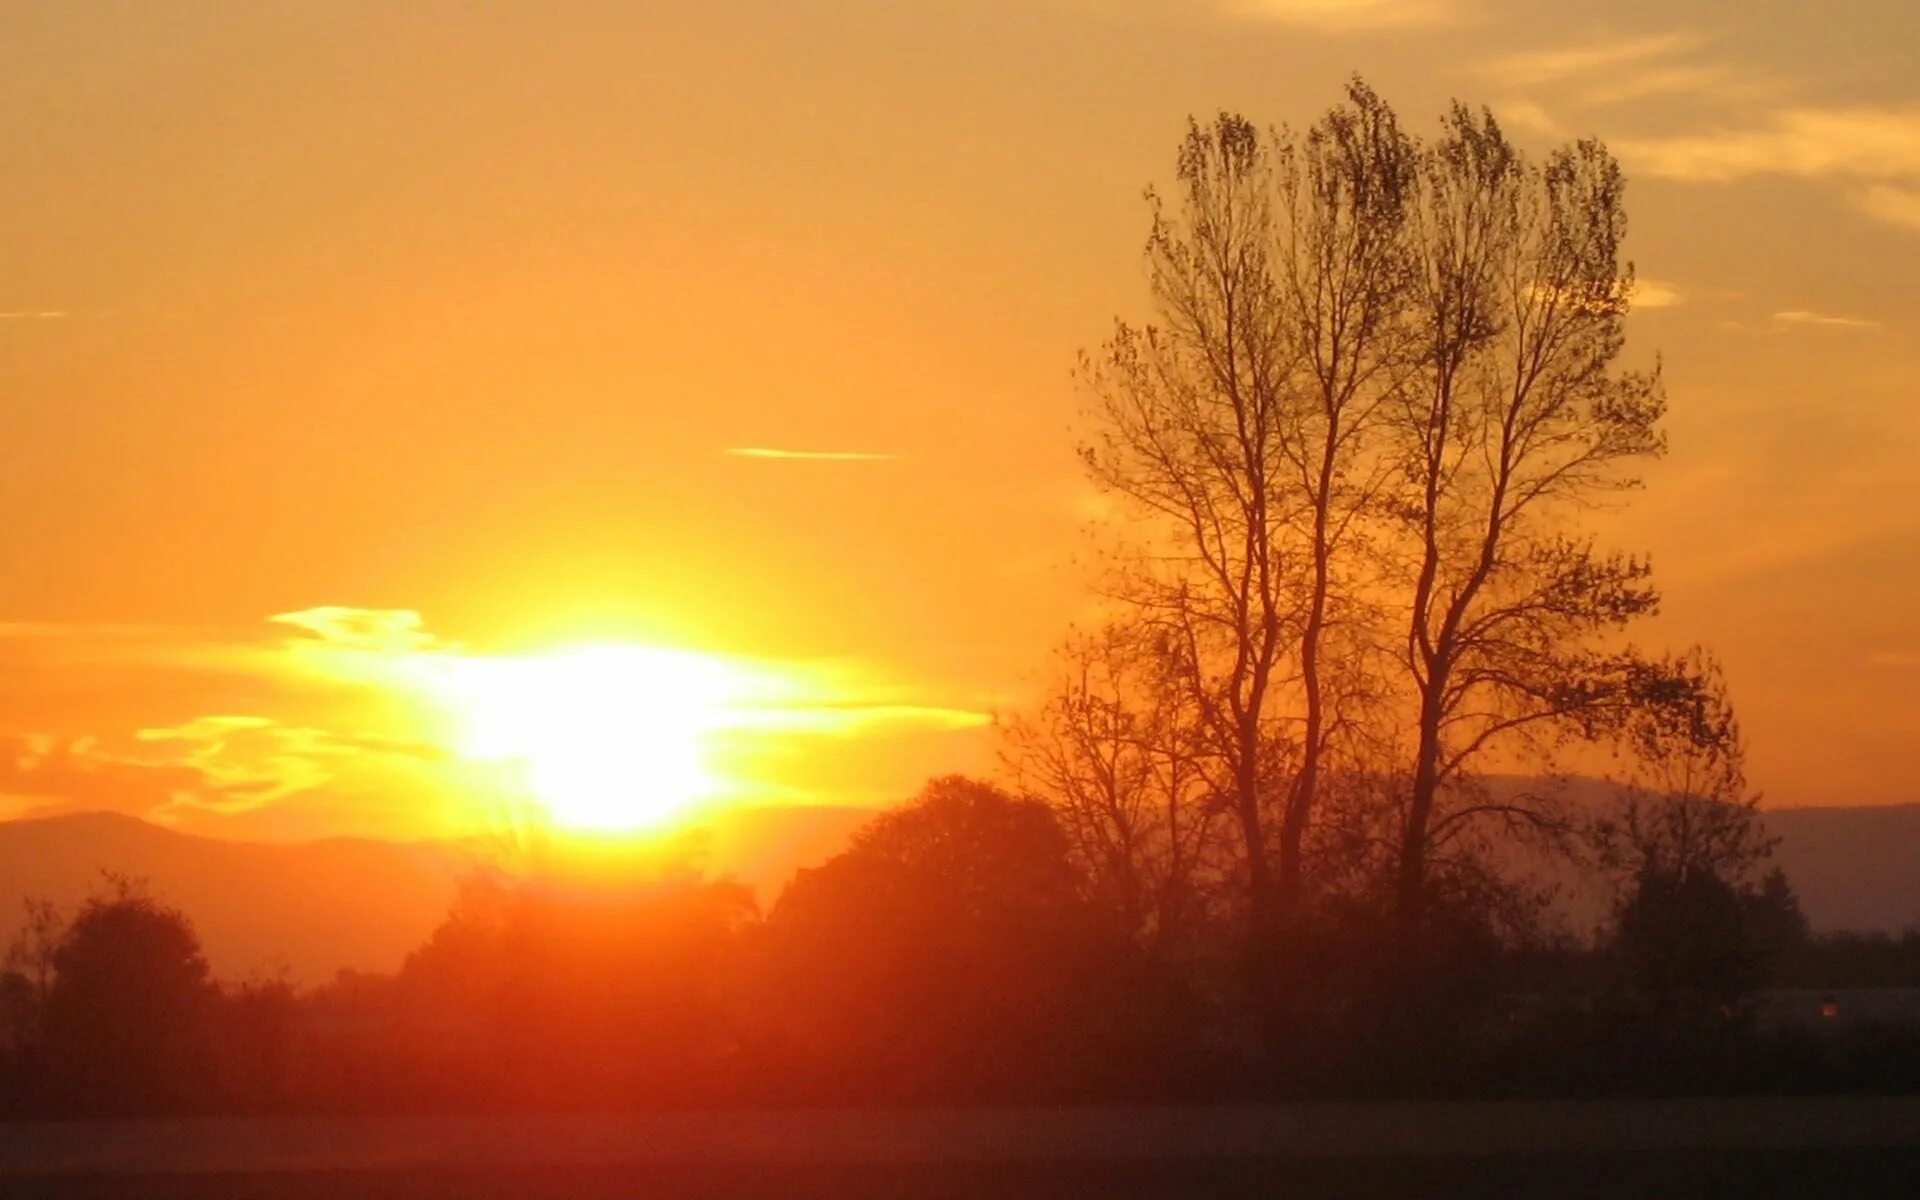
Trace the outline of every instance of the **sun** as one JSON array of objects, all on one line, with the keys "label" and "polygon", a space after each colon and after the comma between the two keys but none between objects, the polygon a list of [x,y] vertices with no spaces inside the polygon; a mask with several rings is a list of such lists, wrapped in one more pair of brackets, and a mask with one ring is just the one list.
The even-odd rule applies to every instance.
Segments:
[{"label": "sun", "polygon": [[509,767],[555,826],[582,831],[626,831],[658,825],[722,792],[727,782],[711,760],[714,734],[741,719],[737,710],[753,690],[753,674],[725,659],[688,651],[619,644],[572,647],[542,654],[464,659],[450,683],[463,728],[460,747],[464,756]]}]

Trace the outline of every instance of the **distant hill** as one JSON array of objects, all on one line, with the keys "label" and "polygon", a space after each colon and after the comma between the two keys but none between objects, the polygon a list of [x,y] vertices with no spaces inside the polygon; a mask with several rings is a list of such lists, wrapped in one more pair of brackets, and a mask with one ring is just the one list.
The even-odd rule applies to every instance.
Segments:
[{"label": "distant hill", "polygon": [[44,896],[68,911],[101,886],[103,870],[146,880],[155,894],[186,912],[194,920],[217,976],[230,979],[285,969],[292,978],[307,983],[329,978],[339,966],[391,971],[447,910],[462,865],[449,847],[356,840],[328,840],[295,844],[238,842],[177,833],[127,815],[93,813],[0,822],[0,936],[10,942],[18,926],[24,896]]},{"label": "distant hill", "polygon": [[[229,980],[283,968],[296,982],[321,982],[341,967],[391,972],[445,915],[461,876],[481,860],[474,848],[452,843],[401,843],[340,839],[291,844],[237,842],[177,833],[129,816],[95,813],[0,822],[0,946],[13,939],[25,896],[46,896],[69,910],[99,886],[103,869],[145,879],[156,893],[193,917],[216,973]],[[1920,925],[1920,804],[1870,808],[1799,808],[1768,811],[1768,825],[1782,839],[1775,858],[1792,880],[1815,929],[1897,930]],[[750,884],[768,904],[794,872],[834,855],[872,811],[846,807],[761,807],[718,814],[699,835],[699,859],[711,873]],[[1569,897],[1585,925],[1600,912],[1596,894]],[[1605,787],[1581,782],[1598,798]]]},{"label": "distant hill", "polygon": [[1766,812],[1767,827],[1781,840],[1774,857],[1800,893],[1803,907],[1815,929],[1899,930],[1920,925],[1920,803],[1876,807],[1786,808]]},{"label": "distant hill", "polygon": [[[444,917],[462,878],[484,858],[472,846],[436,842],[402,843],[342,838],[291,844],[232,841],[178,833],[133,817],[102,812],[0,822],[0,947],[10,943],[21,925],[23,898],[42,895],[69,911],[101,887],[103,870],[145,880],[155,894],[193,918],[216,974],[229,980],[284,970],[296,982],[328,980],[339,968],[393,971]],[[766,903],[796,870],[829,858],[871,811],[836,807],[768,807],[736,810],[715,818],[699,837],[699,860],[710,872],[753,885]]]},{"label": "distant hill", "polygon": [[[1814,931],[1858,930],[1896,932],[1920,925],[1920,803],[1887,806],[1766,808],[1762,811],[1768,830],[1779,840],[1771,862],[1788,874]],[[1561,907],[1570,930],[1585,932],[1607,916],[1608,900],[1605,881],[1580,869],[1522,858],[1518,867],[1562,888]],[[1599,810],[1619,800],[1618,786],[1599,779],[1575,778],[1562,782],[1559,794],[1574,809]],[[1522,776],[1493,776],[1488,779],[1496,796],[1510,796],[1538,783]]]}]

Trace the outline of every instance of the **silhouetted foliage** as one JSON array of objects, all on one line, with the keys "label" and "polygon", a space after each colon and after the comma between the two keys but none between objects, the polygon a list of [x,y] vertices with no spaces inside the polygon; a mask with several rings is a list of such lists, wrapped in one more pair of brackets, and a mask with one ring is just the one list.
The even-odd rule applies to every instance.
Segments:
[{"label": "silhouetted foliage", "polygon": [[176,1110],[206,1103],[213,1091],[211,1024],[217,994],[192,926],[184,915],[147,894],[137,883],[114,877],[109,893],[88,900],[68,925],[53,955],[54,979],[45,999],[44,1025],[47,1060],[58,1068],[48,1074],[47,1085],[62,1103],[78,1111],[123,1112]]},{"label": "silhouetted foliage", "polygon": [[1207,740],[1187,687],[1167,670],[1168,655],[1154,631],[1113,625],[1072,641],[1060,652],[1055,686],[1037,713],[1012,725],[1010,757],[1015,778],[1026,791],[1048,804],[1061,828],[1092,904],[1139,946],[1163,956],[1190,951],[1203,928],[1232,911],[1223,901],[1231,869],[1224,821],[1206,770]]},{"label": "silhouetted foliage", "polygon": [[1065,838],[1048,808],[959,776],[933,780],[913,802],[880,816],[856,834],[848,850],[819,868],[800,872],[770,911],[763,939],[772,1033],[811,1086],[830,1094],[905,1097],[1032,1089],[1046,1085],[1079,1034],[1097,927],[1082,899]]},{"label": "silhouetted foliage", "polygon": [[448,919],[402,968],[395,993],[396,1019],[428,1057],[439,1057],[467,1079],[470,1099],[545,1105],[709,1099],[734,1049],[742,932],[756,912],[746,889],[687,875],[636,881],[569,878],[563,875],[531,881],[471,880]]}]

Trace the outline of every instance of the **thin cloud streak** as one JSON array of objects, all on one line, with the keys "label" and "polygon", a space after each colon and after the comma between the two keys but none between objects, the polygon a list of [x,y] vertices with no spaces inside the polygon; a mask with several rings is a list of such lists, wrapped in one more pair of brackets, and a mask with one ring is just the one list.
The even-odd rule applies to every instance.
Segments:
[{"label": "thin cloud streak", "polygon": [[1797,109],[1774,112],[1765,124],[1755,127],[1661,137],[1612,139],[1613,147],[1631,168],[1654,176],[1692,182],[1730,182],[1757,176],[1848,177],[1882,182],[1894,179],[1920,179],[1920,108],[1857,108]]},{"label": "thin cloud streak", "polygon": [[1670,57],[1699,46],[1699,38],[1688,34],[1666,34],[1593,43],[1570,48],[1527,52],[1503,56],[1481,64],[1480,73],[1510,87],[1529,87],[1586,77],[1596,72]]},{"label": "thin cloud streak", "polygon": [[1805,310],[1793,310],[1773,313],[1772,319],[1777,325],[1870,331],[1878,331],[1883,327],[1880,321],[1854,317],[1826,314]]},{"label": "thin cloud streak", "polygon": [[55,320],[68,318],[72,314],[63,310],[9,310],[0,312],[0,320]]},{"label": "thin cloud streak", "polygon": [[1635,279],[1629,298],[1632,308],[1636,310],[1670,308],[1681,304],[1684,298],[1677,286],[1668,281],[1643,277]]},{"label": "thin cloud streak", "polygon": [[878,462],[897,461],[901,456],[890,453],[855,451],[821,450],[801,450],[766,447],[733,447],[724,449],[722,453],[727,456],[751,459],[836,462]]},{"label": "thin cloud streak", "polygon": [[1854,206],[1862,213],[1889,225],[1920,231],[1920,192],[1886,185],[1868,187],[1854,197]]},{"label": "thin cloud streak", "polygon": [[1437,28],[1462,24],[1475,18],[1474,8],[1461,0],[1220,0],[1219,7],[1230,16],[1259,20],[1326,33],[1354,33]]}]

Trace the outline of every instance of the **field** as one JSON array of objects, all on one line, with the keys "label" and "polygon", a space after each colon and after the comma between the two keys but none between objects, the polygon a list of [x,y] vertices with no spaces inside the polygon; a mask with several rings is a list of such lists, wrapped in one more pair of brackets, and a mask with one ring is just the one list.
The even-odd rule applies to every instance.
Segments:
[{"label": "field", "polygon": [[1331,1196],[1534,1195],[1560,1197],[1905,1195],[1920,1176],[1920,1099],[1896,1098],[1476,1104],[1316,1105],[1258,1107],[268,1119],[19,1124],[0,1128],[0,1195],[51,1197],[776,1197]]}]

